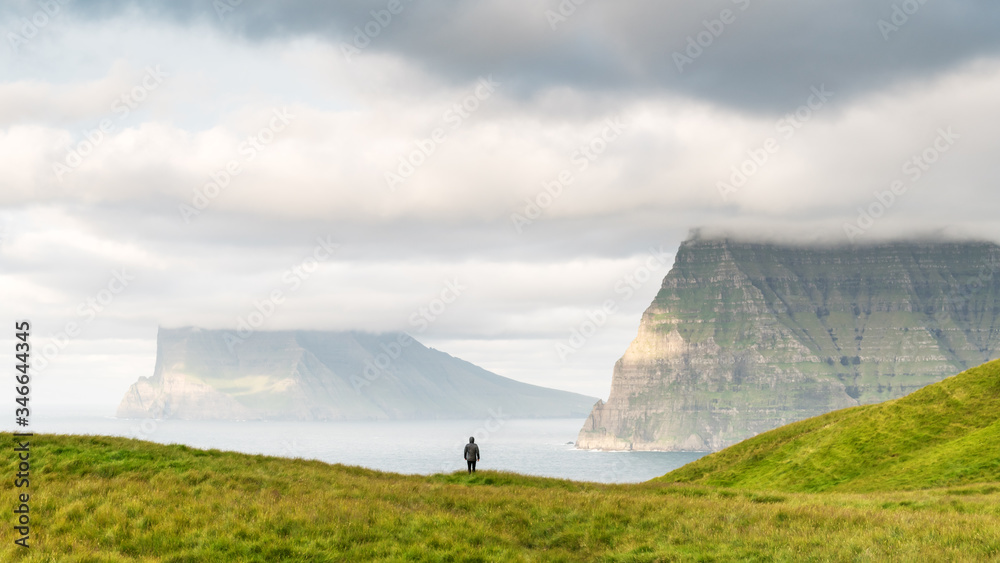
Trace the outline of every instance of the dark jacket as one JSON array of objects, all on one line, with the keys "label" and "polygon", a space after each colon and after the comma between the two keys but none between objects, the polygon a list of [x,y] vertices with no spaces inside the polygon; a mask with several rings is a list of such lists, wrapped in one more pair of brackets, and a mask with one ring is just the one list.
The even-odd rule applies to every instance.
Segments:
[{"label": "dark jacket", "polygon": [[477,461],[480,459],[479,448],[477,444],[473,443],[468,443],[470,444],[466,444],[464,451],[464,459],[467,461]]}]

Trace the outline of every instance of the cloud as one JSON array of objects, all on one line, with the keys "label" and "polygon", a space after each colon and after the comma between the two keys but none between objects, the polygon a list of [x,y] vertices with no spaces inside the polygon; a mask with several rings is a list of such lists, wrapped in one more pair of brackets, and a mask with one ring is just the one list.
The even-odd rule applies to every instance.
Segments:
[{"label": "cloud", "polygon": [[[828,90],[828,100],[812,108],[818,90],[803,87],[795,104],[777,116],[761,115],[683,98],[634,93],[609,104],[603,96],[554,89],[529,101],[520,101],[500,83],[487,98],[475,98],[479,80],[452,87],[438,85],[419,100],[382,93],[343,108],[321,109],[305,104],[244,104],[219,114],[215,126],[193,130],[161,119],[126,123],[112,132],[73,169],[61,174],[54,167],[68,163],[68,151],[88,143],[82,134],[55,126],[13,125],[0,132],[0,171],[11,185],[0,197],[7,206],[46,202],[131,206],[153,212],[181,231],[218,214],[263,218],[273,221],[334,221],[356,225],[429,224],[474,226],[508,236],[518,233],[513,215],[531,215],[530,205],[542,202],[526,232],[546,222],[598,221],[633,222],[635,213],[687,209],[720,219],[734,214],[793,222],[804,216],[842,221],[899,177],[905,160],[925,149],[941,128],[953,127],[963,139],[904,199],[911,210],[941,192],[987,198],[995,139],[991,125],[998,117],[993,99],[1000,93],[1000,65],[982,60],[932,79],[907,82],[862,98],[842,99],[840,91]],[[325,46],[287,54],[338,64],[337,54]],[[955,214],[935,203],[940,222],[977,218],[977,212],[954,207]],[[720,184],[731,185],[737,168],[753,172],[731,193],[720,193]],[[758,166],[750,161],[771,138],[779,148]],[[568,182],[555,199],[543,190],[565,172]],[[460,120],[454,108],[471,99],[476,108]],[[185,83],[190,71],[180,68],[172,78]],[[394,69],[396,61],[386,60],[381,68]]]},{"label": "cloud", "polygon": [[[100,20],[138,12],[155,21],[173,21],[176,25],[209,24],[252,41],[287,41],[314,36],[339,47],[363,44],[359,58],[378,53],[402,58],[447,82],[460,85],[487,71],[495,73],[526,98],[558,86],[613,93],[641,90],[668,92],[755,111],[779,112],[796,100],[801,88],[820,83],[830,84],[846,99],[867,94],[898,82],[944,71],[974,59],[997,54],[1000,38],[995,32],[1000,21],[1000,5],[988,0],[931,1],[895,0],[830,2],[791,0],[764,3],[757,0],[715,0],[708,2],[666,3],[651,0],[623,3],[576,3],[569,0],[457,2],[453,0],[414,2],[399,0],[399,14],[389,14],[387,0],[335,4],[310,0],[230,3],[238,5],[220,15],[206,2],[142,2],[110,0],[76,3],[68,7],[75,15]],[[691,64],[678,66],[674,53],[691,58]],[[880,21],[897,29],[887,31]]]},{"label": "cloud", "polygon": [[[98,364],[82,350],[104,339],[152,338],[157,324],[232,327],[309,255],[317,237],[330,237],[342,245],[267,322],[270,328],[399,330],[456,275],[471,289],[421,336],[441,349],[527,380],[600,394],[660,280],[650,279],[596,339],[564,365],[553,346],[614,292],[614,282],[635,268],[650,246],[673,248],[694,225],[777,239],[845,241],[844,225],[855,223],[898,178],[908,183],[858,240],[938,232],[1000,240],[994,217],[1000,61],[995,54],[997,9],[992,3],[927,1],[885,40],[876,23],[893,15],[892,2],[583,3],[552,29],[545,10],[559,10],[560,2],[411,2],[349,61],[341,48],[388,3],[245,2],[219,17],[208,2],[105,2],[73,2],[18,53],[0,52],[0,222],[0,285],[10,317],[32,317],[43,340],[84,319],[77,308],[106,288],[115,270],[127,269],[136,279],[75,338],[50,372],[61,378]],[[736,18],[679,72],[672,53],[687,52],[687,38],[712,29],[725,8]],[[169,75],[126,118],[112,108],[158,65]],[[903,167],[950,127],[959,138],[913,181]],[[0,28],[14,30],[38,5],[22,1],[0,7]],[[719,187],[745,166],[747,178],[724,196]],[[133,366],[147,345],[137,341],[126,359]],[[81,157],[69,172],[55,172],[75,151]],[[115,126],[95,141],[93,131],[106,119]],[[180,206],[199,209],[185,218]],[[815,89],[831,92],[821,103]]]}]

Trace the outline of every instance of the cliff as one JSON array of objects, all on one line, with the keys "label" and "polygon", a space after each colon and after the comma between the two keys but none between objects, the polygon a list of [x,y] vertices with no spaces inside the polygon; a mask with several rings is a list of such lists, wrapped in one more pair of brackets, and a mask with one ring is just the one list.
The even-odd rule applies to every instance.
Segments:
[{"label": "cliff", "polygon": [[119,418],[216,419],[220,420],[342,420],[559,417],[584,416],[596,399],[510,380],[423,345],[402,333],[371,334],[352,332],[289,331],[257,332],[237,344],[232,332],[203,330],[197,328],[159,329],[157,355],[153,377],[142,377],[128,389],[116,413]]},{"label": "cliff", "polygon": [[808,247],[693,238],[682,244],[656,298],[642,316],[637,336],[614,368],[609,401],[597,403],[579,435],[577,446],[586,449],[609,449],[714,451],[785,424],[846,407],[898,398],[949,375],[995,358],[1000,334],[1000,287],[994,275],[1000,268],[1000,247],[990,243],[889,243],[860,246]]}]

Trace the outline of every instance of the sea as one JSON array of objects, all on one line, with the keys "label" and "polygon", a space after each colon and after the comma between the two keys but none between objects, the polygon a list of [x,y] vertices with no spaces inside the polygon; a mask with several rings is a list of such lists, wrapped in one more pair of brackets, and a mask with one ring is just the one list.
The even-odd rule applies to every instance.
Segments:
[{"label": "sea", "polygon": [[182,444],[197,448],[317,460],[397,473],[425,475],[467,470],[462,454],[469,437],[475,437],[482,457],[476,469],[508,471],[529,475],[603,483],[637,483],[657,477],[703,456],[708,452],[606,452],[575,449],[574,442],[585,419],[518,419],[342,422],[304,422],[133,420],[95,415],[35,417],[29,430],[38,433],[86,434],[131,437],[166,444]]}]

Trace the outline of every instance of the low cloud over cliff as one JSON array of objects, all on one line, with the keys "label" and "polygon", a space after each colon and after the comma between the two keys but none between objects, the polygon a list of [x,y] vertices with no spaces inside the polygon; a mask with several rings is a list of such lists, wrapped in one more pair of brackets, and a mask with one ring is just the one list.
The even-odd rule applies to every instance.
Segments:
[{"label": "low cloud over cliff", "polygon": [[[120,395],[119,388],[152,368],[149,356],[157,324],[230,328],[278,289],[287,293],[266,320],[268,328],[418,330],[410,319],[431,315],[421,339],[508,377],[603,396],[612,364],[635,334],[636,319],[658,288],[663,271],[634,288],[635,296],[623,301],[615,286],[662,247],[671,254],[692,226],[705,225],[765,238],[859,242],[917,234],[1000,239],[994,216],[1000,113],[999,7],[993,2],[772,2],[721,0],[705,3],[372,1],[349,4],[305,2],[63,2],[9,2],[0,7],[0,25],[7,44],[0,54],[0,282],[9,316],[37,320],[39,343],[53,343],[47,367],[53,400]],[[578,353],[564,363],[555,348],[609,298],[620,307]],[[430,308],[455,278],[469,288],[436,314]],[[122,269],[135,278],[121,293],[102,292]],[[317,238],[340,245],[324,259],[316,258]]]}]

